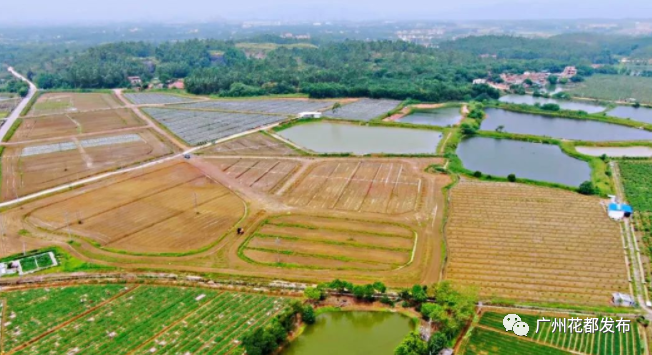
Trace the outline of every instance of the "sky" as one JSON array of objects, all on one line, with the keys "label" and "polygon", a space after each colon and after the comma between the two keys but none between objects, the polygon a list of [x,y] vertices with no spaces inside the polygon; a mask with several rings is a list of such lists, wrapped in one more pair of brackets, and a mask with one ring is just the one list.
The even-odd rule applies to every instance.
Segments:
[{"label": "sky", "polygon": [[550,19],[603,18],[607,19],[638,18],[652,18],[652,1],[648,0],[439,0],[242,0],[235,1],[219,0],[38,0],[24,1],[2,0],[0,7],[0,25],[23,24],[86,24],[120,22],[182,22],[224,20],[306,20],[310,21],[339,20],[449,20]]}]

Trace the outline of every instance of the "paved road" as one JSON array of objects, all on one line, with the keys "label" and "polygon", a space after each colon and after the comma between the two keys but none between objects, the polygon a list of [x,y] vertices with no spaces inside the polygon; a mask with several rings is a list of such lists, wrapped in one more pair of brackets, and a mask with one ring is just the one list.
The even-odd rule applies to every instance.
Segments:
[{"label": "paved road", "polygon": [[7,69],[16,77],[28,83],[30,87],[28,95],[24,98],[14,110],[8,117],[5,122],[0,129],[0,141],[2,141],[16,120],[19,118],[20,114],[30,101],[37,91],[36,87],[33,83],[23,76],[15,71],[12,66]]}]

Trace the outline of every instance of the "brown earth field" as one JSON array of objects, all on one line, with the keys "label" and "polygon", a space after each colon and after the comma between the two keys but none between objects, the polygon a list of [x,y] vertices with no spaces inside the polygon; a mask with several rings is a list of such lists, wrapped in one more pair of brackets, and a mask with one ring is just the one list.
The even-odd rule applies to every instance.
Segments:
[{"label": "brown earth field", "polygon": [[399,214],[412,212],[418,209],[418,205],[422,197],[422,179],[414,174],[404,163],[391,161],[384,162],[366,161],[342,161],[324,162],[316,165],[294,184],[287,195],[289,204],[300,207],[368,212],[388,214]]},{"label": "brown earth field", "polygon": [[200,154],[213,155],[246,156],[295,156],[300,154],[296,150],[277,140],[262,133],[254,133],[218,144],[202,151]]},{"label": "brown earth field", "polygon": [[48,115],[86,111],[111,109],[115,109],[123,106],[115,96],[109,93],[47,93],[40,96],[35,103],[29,113],[30,116],[43,115]]},{"label": "brown earth field", "polygon": [[[442,269],[442,225],[445,201],[441,190],[452,181],[447,175],[425,173],[425,167],[443,160],[431,158],[371,158],[271,157],[246,156],[240,161],[264,163],[290,162],[299,166],[273,187],[261,188],[253,183],[258,177],[252,176],[242,183],[247,174],[233,175],[219,166],[240,157],[197,156],[188,159],[178,158],[146,168],[117,175],[69,191],[26,203],[2,213],[8,232],[0,249],[2,254],[19,251],[24,240],[29,246],[59,245],[81,260],[128,269],[171,270],[246,278],[317,282],[339,278],[361,283],[379,281],[399,287],[422,283],[429,284],[439,280]],[[410,200],[408,209],[399,214],[389,214],[385,211],[373,212],[369,209],[334,209],[329,206],[307,208],[287,203],[289,194],[299,196],[291,189],[318,166],[346,166],[352,173],[354,168],[386,171],[395,186],[398,173],[389,175],[389,169],[402,170],[401,177],[422,181],[418,201]],[[323,198],[335,201],[341,192],[336,189],[328,189],[334,196]],[[198,196],[198,216],[195,211],[193,196],[196,191]],[[361,186],[355,188],[363,192],[371,187]],[[235,227],[242,227],[244,233],[238,234]],[[391,198],[382,203],[390,205]]]},{"label": "brown earth field", "polygon": [[133,111],[129,109],[119,109],[115,110],[109,110],[74,113],[60,114],[47,116],[29,117],[24,118],[22,123],[11,138],[9,142],[22,142],[26,141],[62,137],[78,136],[83,134],[109,131],[134,127],[144,126],[146,123],[139,119]]},{"label": "brown earth field", "polygon": [[458,284],[478,287],[483,297],[539,302],[606,305],[614,292],[631,293],[628,281],[628,270],[618,223],[609,219],[599,199],[561,190],[516,184],[463,181],[451,190],[450,211],[446,228],[448,255],[444,277]]},{"label": "brown earth field", "polygon": [[210,160],[216,164],[223,173],[234,179],[239,183],[257,190],[268,193],[275,189],[293,173],[301,165],[297,161],[277,159],[243,159],[235,158],[229,159]]},{"label": "brown earth field", "polygon": [[222,185],[212,180],[190,165],[181,163],[156,169],[131,179],[99,188],[89,193],[77,195],[50,205],[34,210],[29,217],[30,223],[43,228],[65,234],[75,234],[86,238],[106,248],[138,253],[181,253],[201,248],[218,239],[236,223],[245,214],[245,205],[236,195]]},{"label": "brown earth field", "polygon": [[[403,266],[411,260],[415,240],[413,232],[409,228],[377,221],[373,222],[351,220],[343,221],[334,218],[296,215],[294,216],[280,216],[269,219],[262,223],[245,245],[245,256],[248,250],[257,251],[255,255],[247,257],[253,261],[268,264],[273,260],[272,264],[314,268],[359,269],[364,270],[369,268],[389,270]],[[326,262],[311,264],[305,257],[323,261],[333,260],[340,261],[335,265],[330,265]],[[357,231],[348,229],[347,225],[359,225],[365,226]]]},{"label": "brown earth field", "polygon": [[[173,153],[175,149],[172,145],[163,141],[152,130],[144,129],[139,131],[119,134],[92,137],[92,140],[115,139],[138,136],[140,140],[89,147],[85,147],[81,144],[90,140],[75,138],[53,142],[31,143],[7,146],[2,156],[2,200],[5,201],[64,184],[110,170],[135,164]],[[75,149],[69,150],[24,156],[24,150],[45,147],[50,147],[59,144],[72,145]]]}]

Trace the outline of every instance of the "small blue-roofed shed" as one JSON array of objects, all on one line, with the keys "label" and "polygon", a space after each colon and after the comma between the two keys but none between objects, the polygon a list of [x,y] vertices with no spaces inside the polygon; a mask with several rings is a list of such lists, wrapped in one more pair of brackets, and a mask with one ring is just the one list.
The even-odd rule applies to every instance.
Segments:
[{"label": "small blue-roofed shed", "polygon": [[625,217],[630,217],[633,212],[633,208],[631,206],[624,204],[614,203],[610,203],[608,207],[608,214],[610,218],[614,219],[619,220]]}]

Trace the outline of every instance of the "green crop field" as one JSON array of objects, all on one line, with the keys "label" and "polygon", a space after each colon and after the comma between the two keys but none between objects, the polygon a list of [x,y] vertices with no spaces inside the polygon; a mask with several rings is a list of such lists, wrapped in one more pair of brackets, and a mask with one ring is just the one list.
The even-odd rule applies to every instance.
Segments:
[{"label": "green crop field", "polygon": [[634,209],[641,212],[652,212],[652,161],[622,161],[618,163],[627,199]]},{"label": "green crop field", "polygon": [[503,330],[503,333],[498,332],[481,328],[472,329],[472,335],[466,348],[462,355],[487,355],[491,354],[510,355],[570,355],[570,352],[557,349],[525,340],[520,340],[517,336],[508,335]]},{"label": "green crop field", "polygon": [[[638,335],[637,325],[635,321],[630,321],[630,332],[619,332],[615,327],[615,317],[614,320],[614,333],[605,333],[598,331],[590,333],[584,332],[584,317],[573,317],[582,319],[580,329],[583,333],[570,333],[567,327],[565,332],[560,332],[558,327],[553,333],[553,322],[555,318],[562,318],[558,316],[542,315],[526,315],[520,314],[521,320],[529,325],[528,340],[521,340],[525,342],[532,342],[553,347],[556,349],[569,352],[593,355],[607,355],[611,354],[632,355],[643,354],[642,345]],[[513,333],[506,333],[503,324],[503,319],[506,313],[497,313],[489,312],[484,314],[480,320],[479,325],[509,336]],[[537,320],[544,317],[552,322],[541,322],[539,331],[537,333]]]},{"label": "green crop field", "polygon": [[642,103],[652,103],[652,78],[644,77],[637,77],[618,75],[595,75],[588,78],[583,82],[578,84],[574,87],[568,89],[567,92],[574,96],[593,98],[603,100],[626,100],[632,97]]},{"label": "green crop field", "polygon": [[248,331],[267,324],[276,314],[287,306],[287,299],[262,295],[244,294],[196,288],[171,287],[144,285],[81,285],[57,288],[45,288],[8,292],[1,295],[7,302],[2,341],[4,351],[15,354],[148,354],[154,351],[158,354],[224,354],[239,347],[239,338]]}]

